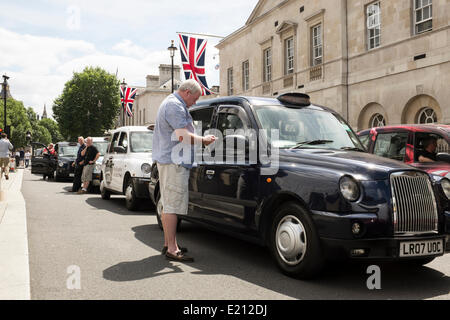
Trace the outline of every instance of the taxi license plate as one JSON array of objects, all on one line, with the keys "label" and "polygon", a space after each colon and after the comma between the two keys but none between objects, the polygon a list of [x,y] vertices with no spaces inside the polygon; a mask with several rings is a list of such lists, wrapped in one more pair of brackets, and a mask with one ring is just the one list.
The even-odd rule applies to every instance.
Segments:
[{"label": "taxi license plate", "polygon": [[69,173],[69,177],[74,177],[74,173]]},{"label": "taxi license plate", "polygon": [[430,240],[416,241],[400,242],[400,257],[412,257],[423,256],[436,255],[443,254],[444,247],[443,246],[443,238],[438,240]]}]

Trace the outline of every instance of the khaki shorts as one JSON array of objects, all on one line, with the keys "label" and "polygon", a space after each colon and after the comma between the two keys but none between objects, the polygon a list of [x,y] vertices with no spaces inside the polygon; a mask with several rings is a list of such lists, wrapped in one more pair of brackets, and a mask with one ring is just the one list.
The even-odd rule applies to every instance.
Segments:
[{"label": "khaki shorts", "polygon": [[83,169],[81,180],[84,184],[84,182],[88,182],[92,181],[92,178],[94,167],[95,164],[91,164],[89,165],[85,165]]},{"label": "khaki shorts", "polygon": [[163,164],[157,163],[157,165],[159,176],[161,199],[163,207],[163,213],[170,213],[180,215],[186,215],[188,210],[189,192],[188,187],[190,170],[185,168],[180,165],[170,164]]},{"label": "khaki shorts", "polygon": [[9,170],[10,158],[8,157],[6,158],[0,158],[0,167],[5,170],[6,174],[10,173],[9,172]]}]

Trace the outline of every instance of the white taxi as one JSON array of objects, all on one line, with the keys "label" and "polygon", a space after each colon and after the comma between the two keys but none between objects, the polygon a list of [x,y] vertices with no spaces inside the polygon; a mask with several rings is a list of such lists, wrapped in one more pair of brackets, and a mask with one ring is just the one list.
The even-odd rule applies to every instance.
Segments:
[{"label": "white taxi", "polygon": [[118,194],[125,195],[126,199],[126,207],[130,210],[137,210],[140,200],[149,198],[148,186],[150,178],[152,159],[152,145],[153,131],[144,126],[125,126],[111,131],[109,139],[110,143],[103,159],[101,167],[101,176],[100,191],[103,199],[110,199],[111,194]]}]

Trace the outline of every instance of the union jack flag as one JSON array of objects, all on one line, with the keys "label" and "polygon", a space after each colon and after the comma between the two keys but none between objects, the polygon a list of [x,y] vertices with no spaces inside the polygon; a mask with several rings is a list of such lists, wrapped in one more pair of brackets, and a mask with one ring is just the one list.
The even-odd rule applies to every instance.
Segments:
[{"label": "union jack flag", "polygon": [[209,89],[206,81],[205,68],[205,54],[206,50],[207,40],[191,37],[184,35],[179,34],[180,42],[180,50],[182,63],[186,81],[187,79],[193,79],[197,81],[200,85],[202,89],[202,95],[211,95],[213,92]]},{"label": "union jack flag", "polygon": [[136,96],[137,90],[136,88],[124,87],[120,86],[120,91],[121,101],[122,107],[129,117],[132,117],[132,109],[134,101]]}]

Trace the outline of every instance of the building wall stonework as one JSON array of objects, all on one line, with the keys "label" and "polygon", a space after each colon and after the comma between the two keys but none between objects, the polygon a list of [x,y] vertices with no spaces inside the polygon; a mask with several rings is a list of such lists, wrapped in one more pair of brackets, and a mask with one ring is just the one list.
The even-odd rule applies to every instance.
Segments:
[{"label": "building wall stonework", "polygon": [[[386,125],[417,121],[417,116],[402,117],[409,102],[427,104],[435,110],[440,123],[450,123],[449,96],[448,84],[450,80],[450,28],[449,24],[450,2],[446,0],[432,0],[432,30],[417,34],[415,30],[414,0],[318,0],[314,1],[296,0],[260,0],[244,26],[227,37],[218,44],[221,64],[220,85],[221,95],[228,95],[228,69],[233,69],[233,95],[275,96],[287,92],[302,92],[310,95],[313,102],[331,107],[345,117],[356,130],[367,128],[377,109],[385,116]],[[368,8],[378,3],[380,10],[380,46],[369,49]],[[312,66],[313,50],[312,27],[321,24],[322,63]],[[294,72],[286,74],[285,39],[294,38]],[[264,82],[263,51],[271,47],[272,55],[272,81]],[[248,60],[250,67],[250,90],[243,91],[242,63]],[[427,105],[421,105],[407,112],[419,112]],[[425,100],[425,95],[433,100]]]}]

